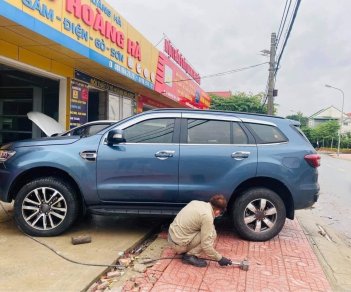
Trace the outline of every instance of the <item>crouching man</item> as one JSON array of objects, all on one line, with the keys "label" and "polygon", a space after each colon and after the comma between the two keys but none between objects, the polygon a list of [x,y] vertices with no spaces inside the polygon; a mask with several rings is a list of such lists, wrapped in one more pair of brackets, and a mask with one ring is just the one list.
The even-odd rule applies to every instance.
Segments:
[{"label": "crouching man", "polygon": [[223,195],[214,195],[209,202],[198,201],[194,200],[187,204],[177,215],[169,227],[168,240],[172,247],[176,252],[178,254],[182,254],[182,262],[199,267],[207,267],[207,262],[203,259],[199,258],[199,256],[203,251],[209,258],[218,262],[222,266],[226,266],[232,264],[231,260],[224,257],[215,250],[213,245],[216,238],[216,232],[214,224],[214,219],[223,214],[227,206],[227,201]]}]

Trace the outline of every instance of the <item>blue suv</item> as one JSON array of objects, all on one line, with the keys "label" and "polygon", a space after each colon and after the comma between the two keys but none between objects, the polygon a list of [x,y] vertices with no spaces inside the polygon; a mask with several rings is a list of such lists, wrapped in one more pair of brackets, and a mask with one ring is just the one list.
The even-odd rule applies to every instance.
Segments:
[{"label": "blue suv", "polygon": [[207,200],[216,193],[221,193],[229,200],[227,213],[232,216],[235,229],[245,239],[256,241],[265,241],[277,235],[283,227],[286,218],[294,219],[294,210],[309,207],[317,201],[319,190],[317,169],[320,157],[300,130],[298,122],[278,117],[244,113],[179,109],[163,109],[149,111],[120,121],[90,136],[60,136],[21,141],[5,145],[0,149],[0,200],[7,202],[14,200],[15,219],[20,229],[33,236],[55,236],[67,230],[78,217],[88,211],[97,214],[121,214],[174,215],[191,200]]}]

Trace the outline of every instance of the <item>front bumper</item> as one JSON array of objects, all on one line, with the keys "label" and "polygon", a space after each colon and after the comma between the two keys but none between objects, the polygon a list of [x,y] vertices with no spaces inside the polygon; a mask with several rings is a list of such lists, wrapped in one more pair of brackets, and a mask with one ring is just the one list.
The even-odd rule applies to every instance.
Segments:
[{"label": "front bumper", "polygon": [[12,180],[12,173],[8,170],[6,168],[3,162],[0,165],[0,201],[6,202],[10,202],[13,200],[10,198],[9,191]]}]

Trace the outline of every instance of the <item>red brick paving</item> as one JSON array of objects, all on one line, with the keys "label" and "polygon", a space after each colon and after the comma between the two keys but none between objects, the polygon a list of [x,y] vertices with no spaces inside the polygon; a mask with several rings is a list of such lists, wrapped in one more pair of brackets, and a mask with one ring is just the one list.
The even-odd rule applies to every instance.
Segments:
[{"label": "red brick paving", "polygon": [[[146,271],[141,278],[135,279],[140,291],[168,291],[172,292],[185,291],[270,291],[332,291],[330,286],[316,256],[311,248],[308,240],[297,220],[287,220],[283,229],[278,236],[267,242],[254,242],[244,241],[234,234],[227,225],[218,227],[218,236],[215,248],[224,256],[237,260],[248,259],[250,263],[250,268],[247,272],[235,267],[221,267],[215,262],[210,262],[207,268],[199,268],[183,264],[180,259],[160,260],[151,268]],[[165,248],[162,257],[172,257],[175,253],[169,248]],[[132,291],[133,283],[127,282],[122,291]]]}]

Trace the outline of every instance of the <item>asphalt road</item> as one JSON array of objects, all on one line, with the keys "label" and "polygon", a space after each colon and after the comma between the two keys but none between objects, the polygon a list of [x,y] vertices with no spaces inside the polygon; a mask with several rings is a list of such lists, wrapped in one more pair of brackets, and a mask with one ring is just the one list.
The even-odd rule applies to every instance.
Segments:
[{"label": "asphalt road", "polygon": [[319,181],[321,189],[320,192],[320,197],[318,201],[314,206],[313,212],[314,214],[323,218],[325,223],[342,235],[350,247],[351,245],[351,232],[350,228],[351,224],[351,160],[346,160],[334,158],[326,154],[321,154],[321,165],[319,168]]}]

